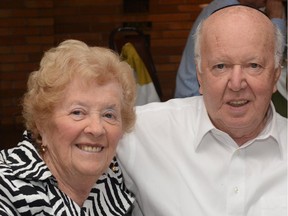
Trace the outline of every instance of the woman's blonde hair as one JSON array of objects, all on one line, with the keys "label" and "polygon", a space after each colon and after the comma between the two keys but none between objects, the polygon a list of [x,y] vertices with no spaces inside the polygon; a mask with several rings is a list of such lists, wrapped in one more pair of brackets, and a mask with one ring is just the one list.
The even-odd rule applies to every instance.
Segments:
[{"label": "woman's blonde hair", "polygon": [[115,81],[119,83],[123,91],[122,104],[122,108],[121,112],[124,132],[129,132],[135,123],[135,113],[134,108],[136,93],[136,86],[133,71],[127,62],[121,61],[119,55],[110,49],[99,47],[89,47],[83,42],[76,40],[66,40],[57,47],[49,50],[45,53],[41,61],[39,70],[31,73],[28,80],[28,89],[23,99],[23,115],[27,129],[32,133],[32,137],[36,140],[41,140],[36,124],[45,124],[51,116],[55,105],[60,102],[66,87],[76,75],[81,78],[84,83],[95,81],[99,84],[103,84],[111,81]]}]

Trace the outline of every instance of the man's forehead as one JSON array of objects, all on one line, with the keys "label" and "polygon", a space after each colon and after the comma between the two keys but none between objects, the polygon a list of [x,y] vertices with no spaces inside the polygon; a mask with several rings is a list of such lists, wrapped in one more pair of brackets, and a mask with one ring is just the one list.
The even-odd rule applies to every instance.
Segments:
[{"label": "man's forehead", "polygon": [[216,11],[207,18],[203,23],[203,28],[204,30],[207,24],[208,28],[206,29],[215,27],[222,29],[226,29],[227,33],[229,33],[229,28],[227,27],[233,28],[233,26],[238,28],[239,27],[243,28],[244,31],[245,27],[253,29],[257,28],[258,29],[264,29],[268,30],[270,28],[273,32],[274,26],[273,28],[273,24],[269,18],[261,11],[251,7],[240,5],[233,5],[231,6],[222,8]]},{"label": "man's forehead", "polygon": [[225,7],[224,7],[217,10],[212,13],[204,22],[208,22],[211,20],[220,19],[224,21],[227,21],[224,19],[229,19],[229,17],[238,17],[240,22],[243,17],[248,17],[252,20],[257,20],[261,22],[268,22],[272,24],[272,23],[268,16],[262,11],[252,7],[243,5],[230,5]]}]

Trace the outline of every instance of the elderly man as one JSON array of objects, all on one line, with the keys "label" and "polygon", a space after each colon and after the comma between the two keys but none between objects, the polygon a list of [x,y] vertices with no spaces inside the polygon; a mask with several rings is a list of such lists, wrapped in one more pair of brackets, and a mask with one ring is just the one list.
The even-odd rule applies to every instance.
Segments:
[{"label": "elderly man", "polygon": [[230,215],[245,216],[287,216],[287,120],[276,113],[271,97],[276,90],[276,84],[281,71],[281,63],[283,44],[283,38],[280,32],[266,15],[256,9],[245,6],[231,6],[217,11],[207,18],[199,27],[196,34],[195,54],[197,65],[197,73],[200,85],[200,92],[204,95],[181,99],[175,99],[162,103],[153,103],[137,108],[137,122],[133,132],[123,137],[118,149],[118,155],[128,188],[134,192],[139,203],[139,207],[134,211],[134,215],[161,216],[226,216]]},{"label": "elderly man", "polygon": [[192,96],[199,95],[199,85],[197,79],[195,62],[193,61],[194,57],[194,36],[197,27],[202,20],[205,19],[216,10],[223,7],[231,5],[239,4],[251,6],[251,7],[265,9],[265,11],[271,20],[281,31],[284,35],[286,32],[286,26],[285,9],[282,0],[214,0],[208,5],[203,9],[199,15],[194,23],[189,35],[182,57],[181,62],[178,69],[176,80],[175,97],[179,98]]}]

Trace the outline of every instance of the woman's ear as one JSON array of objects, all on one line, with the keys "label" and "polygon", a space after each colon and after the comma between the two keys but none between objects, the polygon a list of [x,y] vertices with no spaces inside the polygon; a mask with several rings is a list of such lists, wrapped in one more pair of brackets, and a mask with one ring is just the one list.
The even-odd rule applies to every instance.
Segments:
[{"label": "woman's ear", "polygon": [[42,129],[41,124],[37,121],[36,123],[35,121],[36,127],[40,135],[42,134]]}]

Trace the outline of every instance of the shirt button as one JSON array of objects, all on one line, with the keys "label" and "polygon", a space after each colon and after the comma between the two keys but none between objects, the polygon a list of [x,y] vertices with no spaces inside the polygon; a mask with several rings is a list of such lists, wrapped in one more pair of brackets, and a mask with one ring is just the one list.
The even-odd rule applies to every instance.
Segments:
[{"label": "shirt button", "polygon": [[234,187],[234,193],[236,193],[236,195],[239,191],[238,187]]},{"label": "shirt button", "polygon": [[237,155],[240,156],[242,151],[243,150],[239,149],[237,151]]}]

